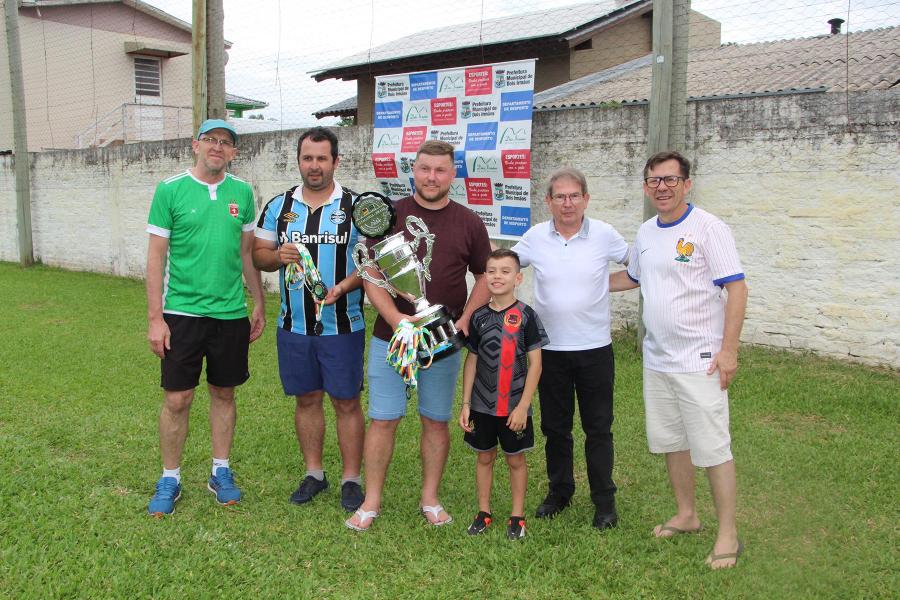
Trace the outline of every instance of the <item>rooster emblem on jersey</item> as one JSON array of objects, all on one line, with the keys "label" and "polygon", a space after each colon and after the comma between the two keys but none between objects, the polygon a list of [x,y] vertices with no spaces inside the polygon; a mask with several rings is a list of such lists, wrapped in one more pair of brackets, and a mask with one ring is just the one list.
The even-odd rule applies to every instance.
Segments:
[{"label": "rooster emblem on jersey", "polygon": [[694,251],[694,244],[690,242],[684,243],[684,238],[679,238],[679,239],[676,245],[676,250],[679,256],[675,258],[676,261],[685,263],[690,262],[690,257]]}]

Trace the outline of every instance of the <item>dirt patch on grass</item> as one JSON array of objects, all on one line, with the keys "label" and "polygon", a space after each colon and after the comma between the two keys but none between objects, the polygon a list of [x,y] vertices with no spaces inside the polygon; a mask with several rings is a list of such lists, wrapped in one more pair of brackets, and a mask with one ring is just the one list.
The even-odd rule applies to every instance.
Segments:
[{"label": "dirt patch on grass", "polygon": [[813,433],[817,434],[826,433],[839,434],[846,433],[846,428],[831,422],[822,415],[794,413],[782,413],[771,415],[763,415],[757,419],[757,423],[783,433],[791,432],[800,434]]},{"label": "dirt patch on grass", "polygon": [[41,310],[47,308],[50,304],[46,301],[35,301],[37,302],[22,303],[18,305],[21,310],[34,310],[32,311]]}]

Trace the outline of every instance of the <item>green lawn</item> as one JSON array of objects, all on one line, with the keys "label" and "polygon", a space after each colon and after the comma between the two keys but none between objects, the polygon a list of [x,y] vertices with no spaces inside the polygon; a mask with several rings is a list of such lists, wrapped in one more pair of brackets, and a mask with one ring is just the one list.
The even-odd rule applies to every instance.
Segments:
[{"label": "green lawn", "polygon": [[[464,532],[474,512],[474,459],[456,426],[441,498],[457,519],[450,527],[429,528],[417,513],[419,473],[417,419],[402,422],[381,516],[367,535],[344,528],[336,485],[305,508],[286,502],[303,472],[292,424],[293,403],[280,392],[273,338],[277,299],[269,298],[269,329],[251,349],[251,381],[239,390],[239,418],[232,463],[246,497],[238,508],[220,508],[204,486],[209,471],[208,396],[199,392],[183,465],[184,494],[174,517],[156,521],[146,515],[146,505],[160,470],[156,422],[159,409],[158,362],[147,349],[143,282],[0,263],[3,335],[0,356],[0,594],[4,598],[97,597],[494,598],[888,598],[900,589],[898,578],[898,423],[900,384],[897,373],[763,349],[745,348],[731,395],[732,425],[739,486],[739,524],[747,549],[736,570],[712,572],[702,563],[715,538],[714,518],[706,480],[698,477],[701,517],[708,527],[701,535],[659,542],[648,532],[673,511],[663,462],[646,451],[640,390],[640,364],[632,334],[617,339],[616,480],[619,486],[620,528],[601,534],[593,530],[582,455],[576,464],[579,487],[572,507],[550,523],[529,518],[528,538],[516,544],[505,539],[502,525],[475,539]],[[545,492],[542,440],[530,455],[529,516]],[[504,465],[498,464],[494,501],[495,517],[508,515],[509,497]],[[334,483],[340,473],[333,428],[326,439],[326,462]]]}]

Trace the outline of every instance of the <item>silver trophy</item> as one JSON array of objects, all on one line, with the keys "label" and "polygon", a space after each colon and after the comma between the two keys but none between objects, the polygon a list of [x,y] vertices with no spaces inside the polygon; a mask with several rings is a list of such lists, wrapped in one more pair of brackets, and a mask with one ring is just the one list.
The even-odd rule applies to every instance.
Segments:
[{"label": "silver trophy", "polygon": [[[429,268],[435,236],[429,232],[423,220],[409,215],[406,219],[406,230],[413,235],[413,240],[407,241],[402,231],[385,238],[373,246],[374,257],[370,257],[369,249],[361,242],[354,247],[353,256],[358,272],[363,279],[388,291],[391,296],[403,298],[414,306],[416,320],[414,324],[425,331],[427,339],[426,348],[418,351],[419,363],[424,365],[452,354],[465,345],[465,336],[456,329],[448,310],[441,304],[430,304],[426,298],[426,282],[432,280]],[[425,258],[420,262],[416,253],[423,240],[426,246]],[[365,269],[371,268],[381,274],[383,279],[374,278]]]}]

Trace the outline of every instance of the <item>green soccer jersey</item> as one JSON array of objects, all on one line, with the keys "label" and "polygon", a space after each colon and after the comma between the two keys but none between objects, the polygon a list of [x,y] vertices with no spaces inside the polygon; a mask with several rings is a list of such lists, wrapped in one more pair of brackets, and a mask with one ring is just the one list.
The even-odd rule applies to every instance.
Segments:
[{"label": "green soccer jersey", "polygon": [[240,248],[242,232],[254,231],[255,209],[252,189],[248,183],[229,174],[218,184],[210,185],[200,181],[186,171],[158,184],[150,209],[147,232],[170,239],[163,292],[163,311],[168,313],[231,319],[247,316],[245,292],[243,288]]}]

